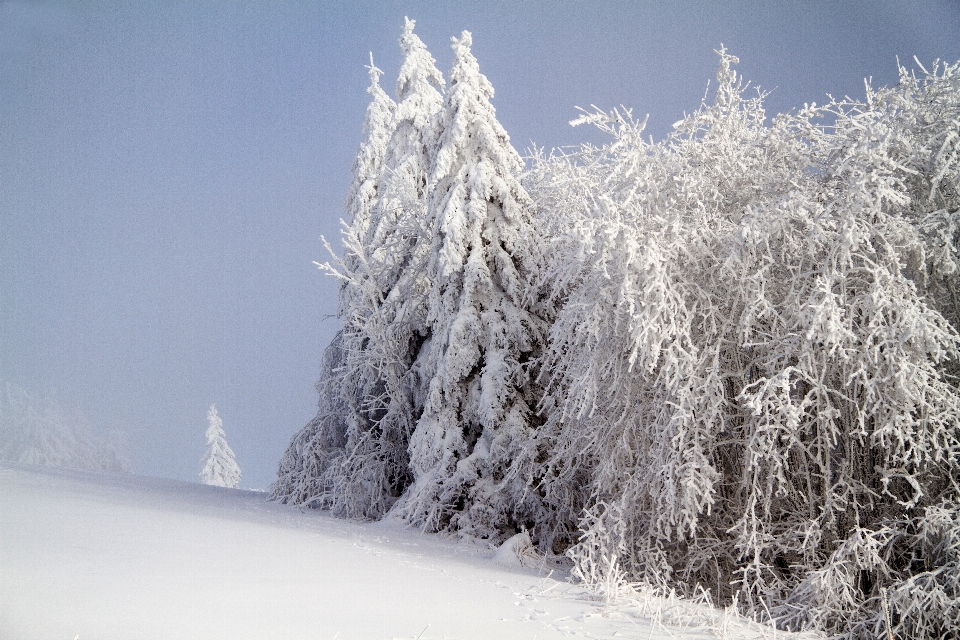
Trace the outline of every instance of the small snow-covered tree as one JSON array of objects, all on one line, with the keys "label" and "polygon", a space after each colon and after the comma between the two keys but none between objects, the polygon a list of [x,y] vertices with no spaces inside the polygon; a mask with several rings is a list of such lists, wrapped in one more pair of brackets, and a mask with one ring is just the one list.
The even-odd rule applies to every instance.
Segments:
[{"label": "small snow-covered tree", "polygon": [[201,461],[202,469],[199,474],[203,484],[232,488],[236,488],[239,484],[241,473],[240,469],[234,457],[234,453],[227,443],[224,431],[222,427],[223,423],[217,412],[215,404],[212,404],[208,412],[208,427],[206,431],[207,451]]},{"label": "small snow-covered tree", "polygon": [[431,337],[421,358],[420,373],[427,383],[423,409],[410,443],[411,465],[415,480],[398,512],[409,521],[435,528],[450,527],[481,537],[500,537],[526,521],[525,486],[508,472],[527,439],[537,397],[531,392],[530,361],[539,348],[544,324],[524,306],[524,263],[516,251],[522,237],[529,232],[528,196],[518,180],[524,166],[489,103],[494,91],[471,52],[471,34],[465,30],[459,39],[453,38],[454,62],[438,128],[440,135],[428,185],[428,220],[434,232],[429,264]]}]

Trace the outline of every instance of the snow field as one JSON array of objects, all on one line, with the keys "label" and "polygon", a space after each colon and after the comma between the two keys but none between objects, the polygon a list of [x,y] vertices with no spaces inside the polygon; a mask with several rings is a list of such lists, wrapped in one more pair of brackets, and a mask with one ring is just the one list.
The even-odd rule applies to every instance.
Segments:
[{"label": "snow field", "polygon": [[[774,634],[743,623],[714,611],[698,619],[677,603],[648,598],[646,612],[688,627],[668,627],[643,617],[629,602],[605,606],[566,581],[564,572],[504,566],[493,561],[494,550],[412,530],[390,520],[369,525],[267,502],[264,494],[154,478],[4,464],[0,468],[0,637],[4,640],[43,640],[232,639],[440,639],[663,638],[760,637]],[[714,629],[690,626],[712,620]]]}]

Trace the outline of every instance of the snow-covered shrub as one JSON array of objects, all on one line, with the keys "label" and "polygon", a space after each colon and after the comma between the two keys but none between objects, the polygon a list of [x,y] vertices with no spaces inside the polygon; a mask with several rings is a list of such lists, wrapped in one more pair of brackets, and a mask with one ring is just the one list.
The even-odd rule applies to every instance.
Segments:
[{"label": "snow-covered shrub", "polygon": [[234,453],[227,443],[224,431],[222,427],[223,423],[217,412],[215,405],[211,405],[208,414],[208,427],[206,431],[207,450],[201,461],[202,468],[199,474],[203,484],[231,488],[237,488],[241,477],[241,471],[235,459]]},{"label": "snow-covered shrub", "polygon": [[[875,636],[883,630],[879,593],[887,588],[896,630],[907,638],[957,636],[956,560],[942,550],[958,529],[942,515],[955,508],[960,470],[960,400],[955,375],[960,346],[954,301],[941,292],[952,287],[957,180],[954,146],[960,92],[956,65],[917,81],[905,74],[899,87],[869,93],[867,103],[835,102],[763,123],[762,96],[745,101],[729,55],[722,51],[716,100],[675,125],[674,133],[658,145],[641,139],[642,125],[619,112],[586,114],[580,121],[595,123],[615,137],[611,144],[570,157],[544,159],[527,184],[545,221],[563,220],[569,230],[553,239],[542,271],[559,308],[544,366],[550,389],[543,408],[548,418],[526,460],[543,460],[538,487],[553,508],[535,529],[541,544],[576,526],[578,542],[569,550],[585,580],[605,580],[609,571],[680,590],[707,589],[719,604],[735,600],[745,613],[794,629],[813,626],[836,635]],[[926,608],[910,604],[920,589],[930,601]]]},{"label": "snow-covered shrub", "polygon": [[95,470],[130,472],[130,467],[122,434],[117,431],[102,433],[95,431],[80,410],[63,409],[52,397],[35,396],[15,384],[0,381],[0,460],[38,465]]}]

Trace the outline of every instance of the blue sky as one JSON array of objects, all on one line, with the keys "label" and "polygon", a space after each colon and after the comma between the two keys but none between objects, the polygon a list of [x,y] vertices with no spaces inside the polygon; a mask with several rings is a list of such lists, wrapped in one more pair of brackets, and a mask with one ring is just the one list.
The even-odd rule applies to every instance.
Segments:
[{"label": "blue sky", "polygon": [[496,91],[494,105],[517,150],[602,141],[595,132],[567,126],[578,106],[632,107],[636,115],[650,114],[648,132],[659,139],[682,114],[696,109],[717,66],[713,51],[723,45],[740,58],[739,73],[766,91],[768,116],[833,96],[862,97],[864,77],[879,85],[896,83],[898,61],[960,60],[960,3],[956,2],[459,2],[0,2],[0,378],[81,409],[94,425],[127,431],[135,472],[195,481],[203,451],[207,407],[215,402],[244,474],[241,486],[265,488],[290,437],[314,415],[321,351],[336,331],[336,286],[311,263],[326,260],[320,234],[335,243],[366,104],[368,52],[372,52],[391,93],[400,61],[397,43],[405,15],[417,20],[417,30],[445,74],[453,60],[448,40],[465,29],[473,32],[473,52]]}]

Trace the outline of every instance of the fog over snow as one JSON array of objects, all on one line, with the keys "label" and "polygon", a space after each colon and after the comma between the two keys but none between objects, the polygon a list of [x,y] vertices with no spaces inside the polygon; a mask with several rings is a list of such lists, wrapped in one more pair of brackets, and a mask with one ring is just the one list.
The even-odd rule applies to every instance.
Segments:
[{"label": "fog over snow", "polygon": [[336,331],[336,283],[319,273],[311,262],[326,259],[319,235],[336,240],[367,99],[369,51],[391,87],[401,58],[397,43],[405,14],[416,19],[418,32],[445,73],[453,60],[448,39],[466,29],[473,33],[473,51],[496,90],[496,114],[519,151],[533,142],[547,148],[598,139],[598,134],[568,127],[577,106],[628,107],[651,115],[647,132],[659,139],[682,114],[696,109],[714,72],[720,43],[740,58],[739,74],[772,93],[766,100],[768,115],[825,99],[825,94],[862,96],[865,76],[876,86],[896,83],[897,61],[960,60],[960,6],[946,2],[736,3],[681,3],[658,7],[637,3],[372,3],[149,3],[1,2],[0,19],[0,378],[83,412],[96,429],[126,431],[134,472],[196,482],[205,445],[206,411],[215,402],[227,437],[243,472],[242,487],[264,488],[274,479],[279,458],[292,435],[314,415],[321,351]]}]

